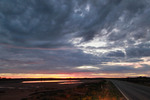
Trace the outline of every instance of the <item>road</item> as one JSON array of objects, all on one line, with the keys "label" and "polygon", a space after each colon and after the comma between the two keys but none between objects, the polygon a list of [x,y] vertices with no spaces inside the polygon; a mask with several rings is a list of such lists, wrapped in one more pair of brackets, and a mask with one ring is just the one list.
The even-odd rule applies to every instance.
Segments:
[{"label": "road", "polygon": [[119,90],[126,98],[128,100],[150,100],[150,87],[140,85],[128,82],[123,81],[111,80],[112,82]]}]

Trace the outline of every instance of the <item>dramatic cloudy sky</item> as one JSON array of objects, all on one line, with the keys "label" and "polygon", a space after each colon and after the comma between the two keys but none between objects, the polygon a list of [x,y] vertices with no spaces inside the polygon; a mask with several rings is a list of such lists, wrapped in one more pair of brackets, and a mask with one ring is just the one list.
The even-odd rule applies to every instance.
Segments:
[{"label": "dramatic cloudy sky", "polygon": [[36,77],[79,77],[110,77],[145,76],[150,76],[150,0],[0,0],[0,76],[18,77],[22,75],[27,77],[31,76]]}]

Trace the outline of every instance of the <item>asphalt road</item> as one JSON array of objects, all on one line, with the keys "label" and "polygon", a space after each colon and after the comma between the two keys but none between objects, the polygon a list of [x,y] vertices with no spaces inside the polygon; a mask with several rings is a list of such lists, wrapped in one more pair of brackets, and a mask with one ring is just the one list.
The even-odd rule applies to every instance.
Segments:
[{"label": "asphalt road", "polygon": [[128,82],[113,80],[111,80],[113,83],[125,97],[127,100],[150,100],[150,87],[140,85]]}]

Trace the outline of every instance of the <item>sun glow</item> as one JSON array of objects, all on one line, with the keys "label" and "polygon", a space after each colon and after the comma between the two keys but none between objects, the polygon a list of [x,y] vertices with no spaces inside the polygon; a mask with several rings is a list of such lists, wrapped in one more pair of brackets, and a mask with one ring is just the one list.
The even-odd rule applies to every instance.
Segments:
[{"label": "sun glow", "polygon": [[18,73],[1,73],[0,75],[1,77],[12,78],[75,78],[73,75],[69,74],[32,74]]},{"label": "sun glow", "polygon": [[82,73],[84,72],[77,72],[79,73],[65,74],[32,74],[18,73],[20,74],[16,73],[2,73],[0,74],[0,78],[116,78],[125,77],[123,78],[127,77],[131,77],[142,76],[148,76],[148,72],[147,74],[141,73],[137,74],[139,73],[102,73],[86,72]]}]

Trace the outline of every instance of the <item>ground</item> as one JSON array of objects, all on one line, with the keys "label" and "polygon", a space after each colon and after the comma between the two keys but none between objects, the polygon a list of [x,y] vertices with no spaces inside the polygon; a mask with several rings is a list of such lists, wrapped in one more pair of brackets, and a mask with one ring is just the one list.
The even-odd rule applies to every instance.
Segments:
[{"label": "ground", "polygon": [[11,81],[1,82],[0,85],[0,100],[125,100],[123,96],[121,94],[116,88],[110,81],[101,79],[102,80],[80,80],[84,83],[72,84],[58,84],[57,82],[55,83],[29,83],[23,84],[20,82]]}]

